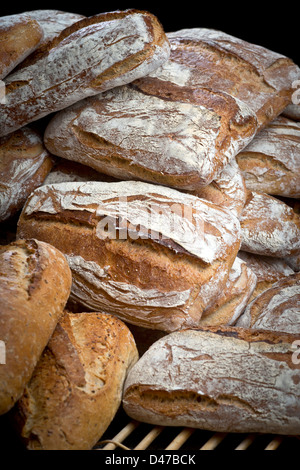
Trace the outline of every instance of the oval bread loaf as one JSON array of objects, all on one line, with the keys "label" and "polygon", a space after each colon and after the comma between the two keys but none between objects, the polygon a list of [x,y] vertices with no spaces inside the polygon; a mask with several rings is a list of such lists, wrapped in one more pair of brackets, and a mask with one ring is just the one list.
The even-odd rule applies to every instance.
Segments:
[{"label": "oval bread loaf", "polygon": [[65,312],[54,332],[36,367],[33,375],[14,411],[14,419],[18,426],[19,432],[28,450],[89,450],[96,444],[114,417],[121,403],[123,384],[128,371],[138,359],[138,354],[133,336],[124,323],[110,315],[98,312],[73,314]]},{"label": "oval bread loaf", "polygon": [[122,84],[127,83],[148,73],[157,67],[169,57],[169,44],[162,28],[156,17],[149,13],[136,10],[127,10],[101,14],[78,21],[65,29],[49,43],[23,68],[11,74],[5,80],[6,95],[4,104],[0,104],[0,136],[5,135],[29,123],[68,106],[88,96],[95,95],[106,90]]},{"label": "oval bread loaf", "polygon": [[170,188],[139,182],[129,181],[112,183],[93,182],[87,183],[68,183],[43,186],[34,191],[28,199],[19,220],[17,236],[22,238],[29,234],[54,245],[65,254],[72,271],[73,279],[71,298],[89,309],[112,312],[125,321],[141,326],[169,331],[192,325],[197,325],[204,309],[210,305],[223,287],[240,246],[240,227],[238,219],[228,211],[212,203]]},{"label": "oval bread loaf", "polygon": [[298,435],[300,431],[300,403],[299,396],[300,366],[293,361],[294,343],[300,336],[231,327],[218,327],[206,329],[184,330],[172,333],[155,342],[131,370],[125,383],[123,401],[124,408],[129,416],[140,421],[162,426],[184,426],[222,432],[253,432]]},{"label": "oval bread loaf", "polygon": [[8,245],[0,247],[0,338],[5,343],[6,355],[6,363],[0,365],[0,415],[10,410],[22,394],[24,389],[32,374],[34,369],[62,314],[71,290],[71,273],[66,260],[62,253],[52,246],[41,241],[31,239],[27,240],[19,240]]}]

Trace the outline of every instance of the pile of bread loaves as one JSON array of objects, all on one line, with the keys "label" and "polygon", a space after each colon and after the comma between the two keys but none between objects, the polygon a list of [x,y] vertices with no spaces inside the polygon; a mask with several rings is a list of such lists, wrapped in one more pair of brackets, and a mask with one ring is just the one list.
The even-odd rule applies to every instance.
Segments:
[{"label": "pile of bread loaves", "polygon": [[129,417],[152,424],[192,427],[214,431],[300,434],[300,111],[298,104],[300,69],[290,58],[213,29],[196,28],[167,33],[153,14],[136,10],[117,11],[88,17],[54,10],[38,10],[0,18],[0,219],[3,227],[17,216],[14,238],[0,246],[0,338],[6,356],[0,365],[0,414],[9,413],[28,449],[91,449],[98,442],[122,404]]}]

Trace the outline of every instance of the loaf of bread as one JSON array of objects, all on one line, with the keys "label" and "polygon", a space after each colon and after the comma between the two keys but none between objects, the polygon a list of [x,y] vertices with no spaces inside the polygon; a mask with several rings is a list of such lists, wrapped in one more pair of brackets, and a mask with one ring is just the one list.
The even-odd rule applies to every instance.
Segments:
[{"label": "loaf of bread", "polygon": [[219,294],[215,302],[206,310],[204,312],[199,322],[199,327],[206,326],[229,325],[234,325],[240,316],[244,311],[256,286],[257,279],[255,273],[237,256],[230,271],[225,287]]},{"label": "loaf of bread", "polygon": [[65,254],[72,272],[73,281],[71,298],[90,310],[112,312],[125,321],[145,327],[170,331],[185,327],[198,325],[201,315],[223,288],[240,246],[240,227],[238,219],[229,212],[212,203],[170,188],[141,182],[128,181],[113,183],[92,182],[88,183],[69,183],[41,186],[30,195],[19,219],[17,236],[23,238],[29,235],[53,244]]},{"label": "loaf of bread", "polygon": [[43,48],[26,67],[22,67],[5,79],[6,95],[5,103],[0,105],[0,136],[5,135],[29,123],[68,106],[82,99],[96,94],[113,87],[127,83],[152,71],[167,59],[169,55],[169,45],[164,32],[156,17],[149,13],[133,10],[106,13],[83,19],[66,28]]},{"label": "loaf of bread", "polygon": [[41,185],[52,168],[54,163],[54,159],[44,146],[42,136],[35,130],[27,126],[4,137],[0,138],[0,221],[4,221],[22,208],[27,198],[32,191]]},{"label": "loaf of bread", "polygon": [[58,156],[85,164],[101,172],[106,173],[120,179],[137,179],[161,184],[185,190],[196,190],[209,184],[234,156],[240,150],[245,147],[256,132],[256,119],[250,108],[227,94],[204,89],[195,90],[187,87],[180,87],[176,83],[157,80],[148,86],[148,79],[144,78],[129,85],[114,89],[82,101],[55,115],[45,131],[45,144],[49,151]]},{"label": "loaf of bread", "polygon": [[131,370],[125,383],[123,401],[124,408],[128,415],[137,420],[157,425],[168,426],[185,426],[221,432],[250,432],[298,435],[300,431],[300,368],[293,359],[299,334],[293,335],[240,328],[219,326],[206,329],[184,330],[172,333],[155,342]]},{"label": "loaf of bread", "polygon": [[245,179],[245,182],[248,189],[265,193],[292,198],[300,198],[300,123],[280,116],[270,123],[266,128],[259,132],[247,147],[237,155],[236,159]]},{"label": "loaf of bread", "polygon": [[252,300],[261,293],[269,288],[276,282],[292,274],[294,274],[294,270],[290,266],[284,259],[267,256],[260,255],[256,255],[252,253],[248,253],[243,251],[239,251],[238,256],[242,260],[247,263],[247,265],[256,276],[257,282],[254,290],[250,299]]},{"label": "loaf of bread", "polygon": [[43,242],[32,239],[27,240],[19,240],[8,245],[0,247],[0,299],[0,339],[5,343],[6,357],[6,363],[0,365],[0,415],[9,411],[21,396],[26,385],[30,379],[31,375],[61,316],[70,293],[71,285],[71,272],[64,256],[55,248]]},{"label": "loaf of bread", "polygon": [[300,69],[292,60],[284,56],[259,45],[253,44],[220,31],[204,28],[191,28],[168,33],[168,37],[171,47],[171,55],[169,61],[152,75],[166,81],[172,79],[175,70],[178,78],[177,85],[198,88],[205,88],[216,91],[220,90],[238,98],[246,103],[257,115],[259,129],[275,118],[291,101],[294,91],[294,82],[300,79]]},{"label": "loaf of bread", "polygon": [[284,116],[295,121],[300,121],[300,103],[298,104],[290,103],[283,111],[282,113],[283,115]]},{"label": "loaf of bread", "polygon": [[43,30],[36,20],[25,14],[18,14],[8,16],[0,17],[0,80],[7,76],[14,68],[36,49],[43,39]]},{"label": "loaf of bread", "polygon": [[296,273],[282,279],[275,283],[268,289],[263,292],[252,301],[247,307],[244,312],[237,321],[236,326],[246,328],[259,329],[289,333],[300,336],[300,273]]},{"label": "loaf of bread", "polygon": [[238,219],[243,210],[247,196],[247,190],[244,178],[235,158],[233,158],[216,178],[208,185],[197,191],[193,191],[190,193],[198,196],[230,210]]},{"label": "loaf of bread", "polygon": [[241,225],[242,235],[242,239],[241,250],[260,255],[272,256],[279,258],[300,254],[300,217],[291,207],[284,202],[276,198],[266,194],[253,191],[249,191],[248,197],[242,213],[239,220]]},{"label": "loaf of bread", "polygon": [[72,314],[65,312],[36,367],[32,377],[14,411],[14,418],[22,438],[29,450],[89,450],[96,444],[114,417],[121,403],[124,381],[128,371],[139,358],[133,336],[124,323],[110,315],[96,312]]}]

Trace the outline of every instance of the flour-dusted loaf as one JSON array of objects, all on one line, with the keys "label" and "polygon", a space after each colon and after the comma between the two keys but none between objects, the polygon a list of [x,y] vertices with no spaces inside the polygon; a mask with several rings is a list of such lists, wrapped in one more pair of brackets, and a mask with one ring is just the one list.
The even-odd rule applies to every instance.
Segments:
[{"label": "flour-dusted loaf", "polygon": [[199,197],[215,203],[232,211],[239,219],[245,204],[247,196],[247,190],[244,178],[235,158],[233,158],[216,178],[208,185],[198,191],[190,192]]},{"label": "flour-dusted loaf", "polygon": [[127,83],[152,71],[167,59],[169,55],[169,45],[164,32],[156,17],[149,13],[136,10],[127,10],[101,14],[80,20],[65,29],[42,49],[27,66],[11,74],[5,79],[6,95],[5,103],[0,105],[0,135],[5,135],[29,123],[68,106],[84,98],[125,83]]},{"label": "flour-dusted loaf", "polygon": [[18,14],[8,16],[0,17],[0,80],[7,76],[13,69],[39,46],[43,38],[43,30],[37,21],[26,14]]},{"label": "flour-dusted loaf", "polygon": [[231,269],[224,289],[220,293],[216,300],[208,309],[204,311],[198,326],[234,325],[240,316],[244,311],[256,286],[257,280],[255,273],[247,266],[248,265],[237,256]]},{"label": "flour-dusted loaf", "polygon": [[169,82],[155,81],[154,85],[148,88],[148,80],[144,79],[133,84],[122,86],[82,101],[54,116],[45,132],[45,144],[50,152],[61,157],[79,162],[120,179],[137,179],[162,184],[184,190],[200,189],[210,183],[235,155],[238,151],[245,147],[256,132],[256,118],[248,107],[227,94],[204,89],[196,90]]},{"label": "flour-dusted loaf", "polygon": [[6,352],[6,363],[0,365],[0,414],[9,411],[20,397],[32,374],[34,369],[58,322],[61,317],[71,289],[71,273],[66,260],[61,252],[49,244],[33,239],[19,240],[8,245],[0,246],[0,339],[4,341]]},{"label": "flour-dusted loaf", "polygon": [[17,236],[22,238],[29,235],[51,243],[65,254],[73,274],[73,281],[71,298],[91,310],[99,310],[115,314],[125,321],[141,326],[168,331],[197,325],[204,309],[208,307],[225,284],[240,245],[240,227],[238,219],[229,212],[214,204],[170,188],[141,182],[126,181],[113,183],[100,182],[47,185],[39,188],[30,195],[19,219]]},{"label": "flour-dusted loaf", "polygon": [[247,263],[247,265],[256,276],[257,282],[251,298],[252,301],[254,298],[265,290],[271,287],[273,284],[281,279],[294,274],[294,271],[285,259],[253,254],[254,253],[248,253],[243,251],[239,251],[238,256],[242,260]]},{"label": "flour-dusted loaf", "polygon": [[236,323],[236,326],[255,329],[259,329],[291,333],[300,336],[300,273],[295,273],[274,283],[271,287],[263,292],[258,296],[248,305],[243,314]]},{"label": "flour-dusted loaf", "polygon": [[242,241],[241,250],[260,255],[272,256],[279,258],[300,254],[300,217],[288,204],[272,196],[254,191],[249,191],[245,206],[239,220],[241,225],[242,235]]},{"label": "flour-dusted loaf", "polygon": [[47,150],[43,144],[43,138],[35,129],[26,126],[4,137],[0,138],[0,221],[4,221],[21,209],[30,193],[36,188],[41,185],[52,168],[54,163],[54,159]]},{"label": "flour-dusted loaf", "polygon": [[300,198],[300,123],[280,116],[259,132],[248,146],[241,152],[236,157],[239,166],[243,174],[247,188],[251,190],[267,193],[273,195],[283,196],[291,198]]},{"label": "flour-dusted loaf", "polygon": [[207,329],[185,330],[172,333],[154,343],[131,370],[125,383],[123,405],[128,415],[140,421],[163,426],[185,426],[221,432],[250,432],[298,435],[300,431],[300,366],[293,360],[299,335],[292,335],[239,328],[221,326]]},{"label": "flour-dusted loaf", "polygon": [[115,317],[98,312],[72,314],[66,312],[57,326],[36,368],[32,377],[14,411],[14,419],[18,426],[20,434],[29,450],[89,450],[96,444],[114,417],[121,403],[122,393],[125,378],[128,371],[138,359],[138,355],[134,339],[126,325]]},{"label": "flour-dusted loaf", "polygon": [[257,115],[259,128],[263,127],[281,113],[290,102],[295,91],[294,85],[300,78],[300,69],[292,60],[284,56],[259,45],[253,44],[235,37],[224,32],[205,28],[191,28],[168,33],[168,37],[171,47],[171,53],[169,61],[153,75],[167,81],[174,76],[174,69],[178,78],[178,84],[196,88],[206,88],[215,91],[219,90],[230,94],[245,102]]}]

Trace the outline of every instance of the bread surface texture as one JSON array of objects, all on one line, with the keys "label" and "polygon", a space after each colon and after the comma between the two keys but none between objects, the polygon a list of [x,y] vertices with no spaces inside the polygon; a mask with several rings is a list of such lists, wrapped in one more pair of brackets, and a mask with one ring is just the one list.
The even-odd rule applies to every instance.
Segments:
[{"label": "bread surface texture", "polygon": [[240,245],[240,228],[238,219],[228,211],[214,204],[191,195],[166,187],[133,181],[112,183],[93,182],[87,183],[68,183],[43,186],[31,194],[18,222],[18,237],[23,237],[29,233],[58,247],[66,256],[73,273],[72,298],[90,309],[112,311],[122,319],[141,326],[170,331],[189,325],[197,325],[204,309],[208,307],[225,283]]},{"label": "bread surface texture", "polygon": [[19,240],[8,245],[0,247],[0,295],[1,299],[0,310],[0,322],[1,340],[5,342],[6,352],[6,363],[0,365],[0,413],[2,414],[10,410],[22,394],[25,386],[29,381],[34,369],[62,314],[71,290],[71,273],[66,260],[61,252],[48,244],[34,239]]},{"label": "bread surface texture", "polygon": [[132,418],[152,424],[166,426],[185,426],[221,432],[251,432],[289,434],[299,434],[300,429],[299,396],[299,366],[293,362],[294,342],[299,336],[251,330],[233,327],[211,327],[207,329],[185,330],[172,333],[155,342],[130,372],[125,383],[123,403],[125,410]]},{"label": "bread surface texture", "polygon": [[101,14],[80,20],[66,28],[43,47],[30,63],[11,74],[5,80],[6,95],[5,103],[0,105],[1,117],[0,121],[1,127],[0,135],[5,135],[27,124],[68,106],[89,96],[95,95],[106,90],[122,84],[127,83],[148,73],[157,67],[169,57],[169,44],[162,28],[155,16],[149,13],[136,10],[127,10]]},{"label": "bread surface texture", "polygon": [[124,323],[112,316],[98,312],[71,313],[65,312],[54,332],[35,370],[32,378],[18,403],[15,418],[21,435],[28,449],[35,450],[89,450],[95,445],[111,422],[120,405],[124,381],[128,371],[138,359],[138,354],[133,336]]}]

